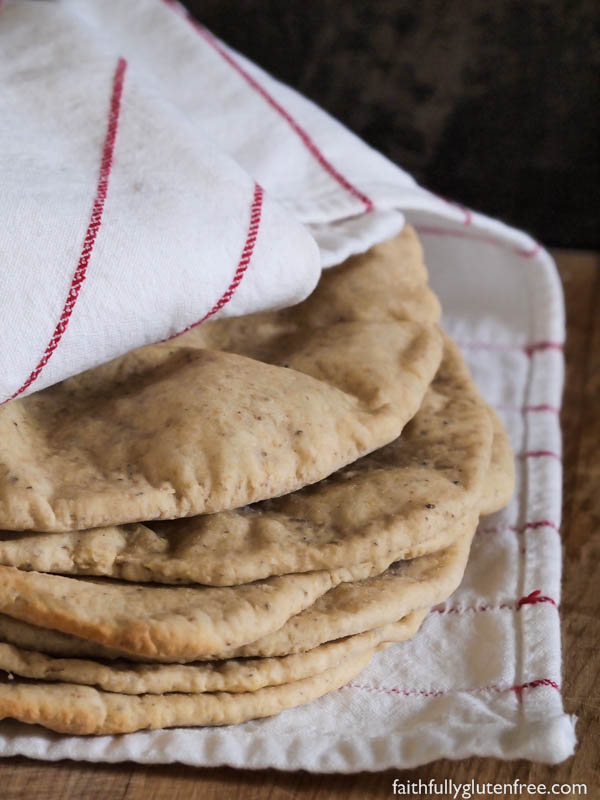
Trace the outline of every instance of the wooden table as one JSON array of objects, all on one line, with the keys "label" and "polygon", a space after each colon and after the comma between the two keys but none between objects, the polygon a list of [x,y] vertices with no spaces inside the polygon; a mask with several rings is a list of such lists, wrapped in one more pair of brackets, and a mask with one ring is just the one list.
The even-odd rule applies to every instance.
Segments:
[{"label": "wooden table", "polygon": [[336,798],[350,800],[366,797],[391,797],[392,779],[419,780],[452,778],[456,781],[509,782],[518,778],[526,783],[587,782],[589,798],[600,798],[600,564],[600,310],[600,255],[570,251],[554,251],[566,293],[568,328],[566,355],[568,367],[563,409],[565,488],[562,534],[564,541],[565,568],[562,607],[564,657],[564,701],[567,712],[577,714],[579,745],[575,756],[557,767],[475,758],[459,762],[441,761],[410,771],[393,771],[345,776],[267,771],[237,771],[229,768],[200,769],[181,766],[97,765],[71,762],[49,763],[17,758],[0,761],[0,799],[5,800],[150,800],[213,800],[219,798],[254,800],[281,800]]}]

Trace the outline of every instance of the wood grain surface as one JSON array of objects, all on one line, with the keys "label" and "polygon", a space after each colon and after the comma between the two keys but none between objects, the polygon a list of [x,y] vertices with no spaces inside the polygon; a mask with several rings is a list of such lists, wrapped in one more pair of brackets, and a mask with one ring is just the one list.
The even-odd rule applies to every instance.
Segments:
[{"label": "wood grain surface", "polygon": [[600,258],[597,254],[572,251],[554,251],[565,288],[568,321],[566,385],[563,408],[565,470],[563,528],[565,563],[562,608],[564,659],[563,697],[567,712],[577,714],[579,743],[575,756],[555,768],[526,762],[474,758],[458,762],[442,761],[409,771],[392,771],[344,776],[221,769],[199,769],[177,765],[150,767],[127,763],[116,765],[67,762],[49,763],[17,758],[0,760],[0,799],[7,800],[195,800],[235,799],[254,800],[322,800],[328,798],[351,800],[367,797],[391,797],[393,779],[408,780],[453,778],[455,782],[510,782],[518,778],[526,783],[587,782],[588,797],[600,798],[600,565],[600,277]]}]

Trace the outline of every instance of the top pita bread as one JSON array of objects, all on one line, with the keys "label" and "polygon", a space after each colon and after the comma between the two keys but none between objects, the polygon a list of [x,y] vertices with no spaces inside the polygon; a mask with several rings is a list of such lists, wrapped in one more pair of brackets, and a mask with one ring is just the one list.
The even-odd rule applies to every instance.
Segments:
[{"label": "top pita bread", "polygon": [[401,236],[326,272],[312,297],[293,309],[206,324],[171,342],[143,348],[42,391],[10,403],[0,409],[0,527],[15,530],[75,530],[143,520],[167,519],[234,508],[293,491],[317,480],[396,438],[416,411],[440,363],[442,344],[436,325],[440,307],[429,288],[416,235],[408,228]]}]

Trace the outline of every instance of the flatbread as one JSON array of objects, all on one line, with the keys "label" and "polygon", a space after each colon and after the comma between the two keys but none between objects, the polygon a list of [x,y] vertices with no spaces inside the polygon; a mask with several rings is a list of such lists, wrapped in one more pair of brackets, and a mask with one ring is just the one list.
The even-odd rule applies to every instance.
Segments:
[{"label": "flatbread", "polygon": [[231,509],[290,492],[321,479],[363,455],[394,440],[417,409],[440,363],[442,346],[437,324],[440,305],[427,287],[420,246],[413,231],[407,229],[398,238],[327,272],[312,296],[295,308],[206,324],[173,341],[141,349],[0,408],[0,528],[12,530],[64,531],[159,519],[170,519]]},{"label": "flatbread", "polygon": [[10,674],[30,679],[91,685],[106,691],[128,694],[162,694],[168,692],[183,692],[192,693],[221,691],[234,692],[255,691],[266,686],[280,685],[315,675],[369,650],[377,649],[389,643],[407,640],[415,634],[428,611],[425,609],[411,613],[401,620],[377,629],[324,644],[310,651],[278,658],[246,659],[185,664],[143,665],[122,661],[111,663],[78,659],[54,658],[41,652],[28,650],[0,641],[0,669]]},{"label": "flatbread", "polygon": [[27,723],[38,724],[60,733],[77,734],[115,734],[132,732],[143,729],[195,726],[217,726],[240,723],[252,719],[271,716],[289,708],[302,705],[344,685],[366,666],[374,651],[367,651],[331,669],[300,681],[243,693],[202,693],[194,694],[172,693],[161,695],[128,695],[102,691],[91,687],[65,683],[52,684],[14,680],[0,684],[0,719],[10,717]]},{"label": "flatbread", "polygon": [[[237,724],[246,720],[270,715],[306,702],[343,685],[364,667],[372,654],[372,650],[343,660],[340,665],[302,680],[242,693],[179,693],[130,695],[104,691],[71,683],[40,683],[14,678],[6,683],[0,683],[0,718],[9,717],[28,723],[40,724],[58,732],[80,734],[109,734],[131,732],[136,730],[184,726]],[[315,621],[321,636],[326,630],[361,627],[376,615],[379,619],[390,605],[400,606],[409,598],[422,600],[425,595],[437,602],[452,591],[462,575],[468,553],[471,535],[467,535],[438,557],[437,564],[433,555],[395,566],[382,578],[387,586],[375,588],[374,582],[365,581],[360,584],[344,584],[353,589],[345,598],[338,598],[327,604],[334,615],[326,626],[318,624],[318,619],[307,620],[307,626],[314,637]],[[301,640],[301,651],[306,649],[307,638],[303,634],[303,625],[297,625],[285,638],[289,646],[295,638]]]},{"label": "flatbread", "polygon": [[485,514],[506,504],[514,482],[512,454],[502,424],[481,398],[455,345],[446,337],[442,364],[417,413],[397,440],[350,465],[318,483],[288,495],[236,510],[168,522],[109,527],[79,532],[36,534],[4,532],[0,536],[0,564],[49,573],[110,576],[133,581],[234,585],[282,574],[367,563],[385,568],[390,562],[434,552],[453,541],[452,521],[468,509],[486,503]]},{"label": "flatbread", "polygon": [[99,579],[79,579],[18,570],[11,567],[0,567],[0,610],[5,614],[31,623],[87,638],[109,647],[153,659],[172,661],[201,659],[254,640],[281,627],[287,619],[313,603],[316,598],[343,580],[351,580],[371,573],[371,566],[361,568],[314,572],[270,578],[265,581],[233,587],[183,587],[143,586]]},{"label": "flatbread", "polygon": [[[202,639],[203,651],[201,655],[190,655],[192,644],[198,649],[199,632],[195,622],[177,629],[174,615],[153,615],[150,607],[144,608],[144,623],[153,633],[153,647],[148,649],[146,640],[131,634],[137,628],[136,609],[130,612],[120,596],[118,610],[108,601],[92,603],[81,590],[74,595],[57,596],[55,580],[86,585],[85,581],[40,574],[19,572],[13,568],[0,567],[0,635],[4,640],[22,647],[70,657],[143,659],[164,662],[283,656],[310,650],[324,643],[393,623],[416,609],[429,607],[446,599],[460,583],[466,565],[470,544],[478,520],[472,512],[455,522],[455,542],[445,550],[409,561],[399,562],[379,576],[339,585],[271,632],[242,645],[227,646],[221,636],[220,647],[211,652],[205,634]],[[159,633],[167,637],[170,624],[174,626],[172,640],[158,644]],[[147,591],[161,591],[160,587],[148,587]],[[188,618],[187,610],[182,609],[182,618]],[[168,592],[176,592],[182,589],[161,589]]]},{"label": "flatbread", "polygon": [[146,658],[132,655],[114,648],[109,648],[98,643],[48,628],[40,627],[24,621],[0,613],[0,640],[31,651],[36,651],[64,658],[113,660],[118,659],[125,659],[138,663],[172,663],[174,660],[164,659],[157,655],[153,658]]},{"label": "flatbread", "polygon": [[242,647],[229,649],[220,654],[220,658],[261,657],[273,657],[310,650],[325,642],[362,632],[391,623],[415,609],[433,606],[446,600],[460,584],[466,567],[471,543],[477,522],[475,516],[462,520],[462,533],[453,544],[439,552],[391,565],[382,575],[356,582],[341,584],[321,597],[311,606],[290,619],[278,630]]}]

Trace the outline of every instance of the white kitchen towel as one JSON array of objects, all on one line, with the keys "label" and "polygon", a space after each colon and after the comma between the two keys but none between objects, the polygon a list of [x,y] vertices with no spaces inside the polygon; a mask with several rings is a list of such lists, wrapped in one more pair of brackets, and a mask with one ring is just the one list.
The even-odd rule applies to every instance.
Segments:
[{"label": "white kitchen towel", "polygon": [[257,182],[174,105],[137,64],[105,41],[103,31],[86,24],[74,8],[46,2],[7,3],[0,12],[0,214],[1,301],[0,403],[36,390],[144,344],[167,338],[217,313],[238,314],[293,304],[311,292],[321,271],[318,250],[310,232],[268,196]]},{"label": "white kitchen towel", "polygon": [[72,14],[131,62],[156,94],[178,109],[181,117],[224,150],[286,210],[310,228],[320,247],[325,266],[392,234],[407,217],[422,237],[433,286],[442,299],[445,326],[461,345],[481,390],[503,417],[517,455],[517,495],[506,510],[481,522],[463,584],[449,601],[429,615],[416,638],[377,655],[367,669],[344,688],[310,704],[272,718],[225,728],[156,731],[113,737],[65,737],[7,720],[0,724],[0,754],[42,758],[189,764],[347,772],[415,766],[441,757],[458,758],[479,755],[557,762],[571,755],[575,745],[574,718],[563,712],[560,690],[560,560],[561,460],[559,412],[563,378],[564,313],[560,283],[551,257],[527,235],[453,203],[436,198],[306,100],[278,83],[188,19],[178,6],[159,0],[138,0],[124,4],[113,0],[65,0],[52,12]]}]

